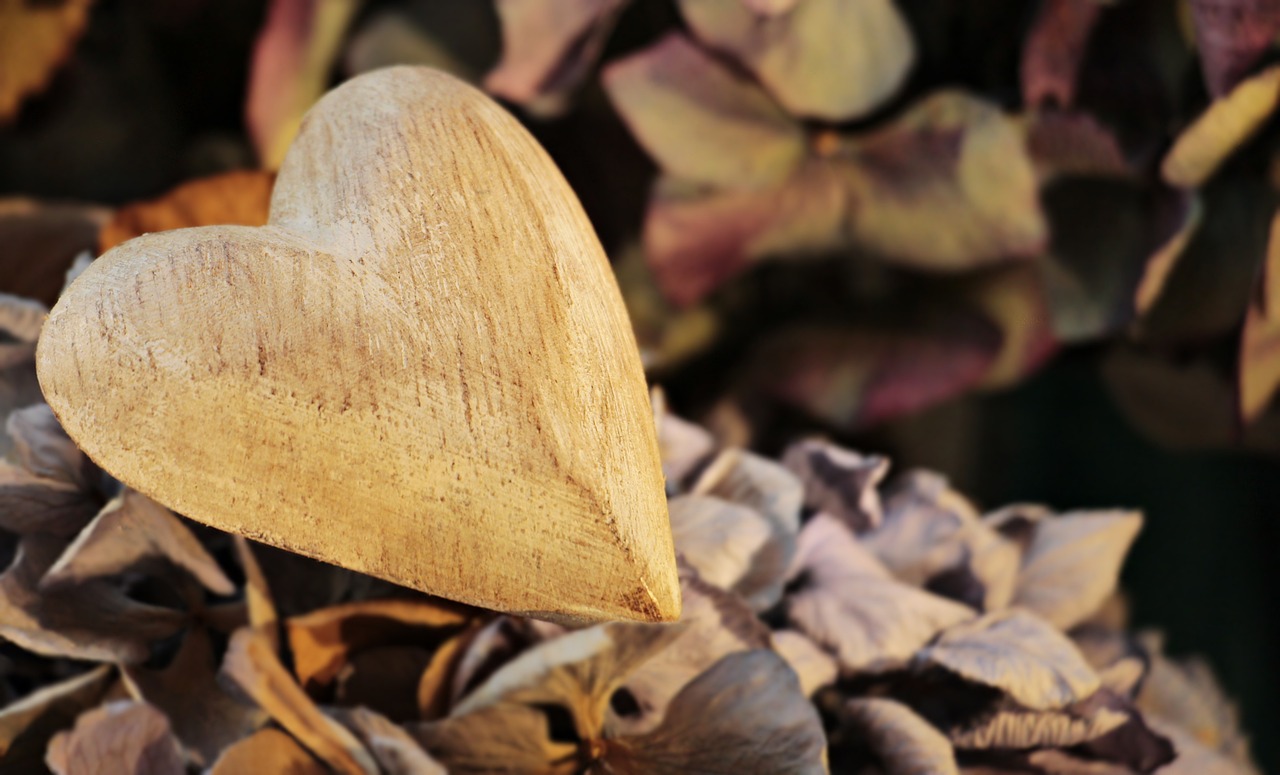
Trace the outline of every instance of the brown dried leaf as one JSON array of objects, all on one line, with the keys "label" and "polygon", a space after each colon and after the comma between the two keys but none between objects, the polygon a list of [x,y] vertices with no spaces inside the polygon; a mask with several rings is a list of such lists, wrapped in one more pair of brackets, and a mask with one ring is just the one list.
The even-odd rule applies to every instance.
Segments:
[{"label": "brown dried leaf", "polygon": [[838,0],[797,0],[787,12],[760,16],[745,3],[716,0],[682,0],[679,4],[686,21],[701,41],[740,60],[792,114],[838,122],[862,116],[886,101],[902,84],[915,57],[915,46],[907,25],[892,0],[861,0],[855,4]]},{"label": "brown dried leaf", "polygon": [[629,0],[498,0],[497,8],[502,27],[503,53],[500,62],[485,78],[485,88],[499,96],[521,105],[542,116],[556,115],[567,107],[569,94],[583,79],[598,58],[618,16]]},{"label": "brown dried leaf", "polygon": [[108,223],[103,226],[98,237],[98,252],[104,253],[116,245],[143,234],[181,228],[226,224],[235,225],[260,226],[266,224],[275,174],[267,171],[254,170],[229,172],[186,182],[155,199],[128,205],[117,211]]},{"label": "brown dried leaf", "polygon": [[1235,87],[1274,42],[1280,31],[1280,4],[1273,0],[1189,0],[1205,81],[1213,95],[1220,96]]},{"label": "brown dried leaf", "polygon": [[5,293],[0,293],[0,369],[8,369],[18,364],[31,361],[34,354],[34,346],[48,311],[44,304],[37,301]]},{"label": "brown dried leaf", "polygon": [[270,587],[249,541],[243,537],[237,535],[232,537],[237,557],[245,575],[244,594],[248,624],[267,638],[273,652],[279,652],[279,616],[272,599]]},{"label": "brown dried leaf", "polygon": [[474,626],[442,643],[430,657],[429,661],[419,677],[416,688],[416,717],[421,720],[433,720],[446,716],[453,702],[452,690],[454,680],[459,676],[462,664],[470,647],[480,631],[480,627]]},{"label": "brown dried leaf", "polygon": [[10,413],[5,427],[14,444],[14,452],[21,465],[28,471],[38,477],[52,479],[74,485],[83,489],[88,487],[98,470],[79,449],[62,428],[48,405],[41,403]]},{"label": "brown dried leaf", "polygon": [[900,581],[922,587],[982,611],[998,610],[1008,605],[1014,594],[1021,554],[1017,545],[997,533],[982,521],[969,501],[950,487],[945,477],[929,471],[913,470],[899,476],[885,502],[885,519],[881,526],[863,537],[863,542]]},{"label": "brown dried leaf", "polygon": [[486,680],[505,664],[524,650],[544,641],[564,634],[565,630],[557,625],[505,615],[501,615],[482,626],[468,641],[459,657],[451,683],[449,704],[453,705]]},{"label": "brown dried leaf", "polygon": [[1021,70],[1023,100],[1025,105],[1034,107],[1053,102],[1060,107],[1070,107],[1074,103],[1078,74],[1094,26],[1102,9],[1103,2],[1099,0],[1046,0],[1041,7],[1022,51]]},{"label": "brown dried leaf", "polygon": [[968,681],[994,688],[1006,694],[1024,708],[1032,710],[1058,710],[1087,698],[1100,688],[1101,681],[1071,642],[1046,622],[1027,611],[1011,610],[989,614],[978,619],[953,626],[946,630],[931,644],[918,652],[914,661],[915,669],[941,668]]},{"label": "brown dried leaf", "polygon": [[782,463],[802,480],[805,490],[805,507],[823,512],[842,520],[855,533],[863,533],[878,526],[884,518],[878,488],[889,470],[889,461],[882,456],[861,454],[821,439],[811,439],[792,444],[783,454]]},{"label": "brown dried leaf", "polygon": [[753,82],[703,51],[679,33],[671,33],[649,48],[610,64],[603,73],[603,83],[617,109],[639,142],[668,174],[696,183],[729,187],[764,187],[782,182],[801,164],[808,151],[804,126],[788,115]]},{"label": "brown dried leaf", "polygon": [[[1028,151],[1035,165],[1039,179],[1043,183],[1065,176],[1076,176],[1110,178],[1131,178],[1137,172],[1126,158],[1113,131],[1099,122],[1095,116],[1085,112],[1056,110],[1038,110],[1028,116],[1026,126]],[[1099,4],[1094,0],[1079,0],[1092,5]]]},{"label": "brown dried leaf", "polygon": [[385,775],[448,775],[444,767],[429,756],[407,732],[387,718],[367,708],[333,709],[329,711],[331,715],[359,738],[373,755]]},{"label": "brown dried leaf", "polygon": [[242,775],[253,772],[276,773],[291,775],[328,775],[331,771],[313,757],[289,735],[275,728],[267,728],[259,731],[225,749],[207,775]]},{"label": "brown dried leaf", "polygon": [[1247,306],[1240,341],[1237,381],[1239,412],[1242,422],[1247,424],[1257,419],[1268,406],[1280,385],[1280,212],[1273,219],[1268,241],[1267,254],[1254,292]]},{"label": "brown dried leaf", "polygon": [[17,115],[20,105],[25,98],[43,89],[56,70],[66,59],[85,26],[92,0],[62,0],[58,2],[33,4],[19,0],[7,0],[0,4],[0,124],[6,123]]},{"label": "brown dried leaf", "polygon": [[45,686],[0,710],[0,758],[6,766],[17,767],[22,766],[35,767],[42,761],[49,739],[56,731],[70,727],[78,715],[98,704],[107,691],[109,683],[114,677],[114,669],[107,664],[52,685]]},{"label": "brown dried leaf", "polygon": [[558,724],[571,724],[574,737],[584,746],[603,739],[606,710],[613,695],[634,670],[680,635],[681,625],[644,625],[613,623],[576,631],[536,646],[507,663],[457,705],[447,719],[413,726],[409,732],[450,771],[469,772],[500,771],[518,772],[569,773],[577,770],[575,755],[580,746],[560,738],[551,738],[551,713]]},{"label": "brown dried leaf", "polygon": [[894,775],[959,775],[954,752],[950,743],[945,736],[905,705],[889,699],[875,698],[860,698],[849,700],[839,709],[841,726],[850,728],[858,743],[869,748],[872,756]]},{"label": "brown dried leaf", "polygon": [[651,731],[662,721],[673,698],[691,681],[726,655],[740,651],[770,647],[769,631],[739,597],[709,586],[687,568],[681,567],[681,591],[684,605],[681,618],[683,632],[637,667],[623,686],[636,707],[630,713],[610,712],[606,726],[612,733],[632,735]]},{"label": "brown dried leaf", "polygon": [[172,725],[173,733],[189,752],[190,760],[202,766],[208,766],[218,759],[222,751],[237,741],[252,734],[267,722],[267,717],[259,708],[227,693],[217,680],[218,663],[208,631],[199,626],[188,631],[178,652],[167,666],[158,670],[137,666],[122,666],[122,675],[126,689],[134,699],[146,702],[162,711]]},{"label": "brown dried leaf", "polygon": [[709,775],[826,775],[825,736],[819,715],[801,692],[795,675],[778,656],[764,649],[728,655],[692,682],[673,699],[663,723],[649,734],[609,742],[604,755],[605,771],[628,775],[683,775],[694,772]]},{"label": "brown dried leaf", "polygon": [[1195,188],[1204,184],[1227,158],[1257,132],[1280,103],[1280,67],[1271,67],[1241,82],[1215,101],[1188,127],[1181,133],[1161,164],[1162,178],[1171,185],[1184,188]]},{"label": "brown dried leaf", "polygon": [[177,742],[171,734],[168,720],[159,710],[143,702],[116,701],[79,716],[72,731],[59,733],[51,741],[45,762],[56,775],[183,775],[185,769]]},{"label": "brown dried leaf", "polygon": [[329,77],[348,27],[361,3],[353,0],[272,0],[264,25],[255,45],[246,104],[246,122],[262,166],[267,169],[277,170],[300,125],[303,115],[329,86]]},{"label": "brown dried leaf", "polygon": [[234,595],[236,587],[204,547],[179,518],[167,509],[133,490],[126,489],[121,495],[109,502],[67,548],[41,580],[41,589],[64,588],[81,584],[92,579],[115,576],[157,561],[166,561],[188,572],[210,591],[221,596]]},{"label": "brown dried leaf", "polygon": [[6,244],[6,250],[0,254],[0,276],[5,277],[4,290],[49,305],[55,302],[66,282],[65,276],[76,257],[95,248],[100,228],[110,216],[111,211],[104,207],[77,203],[43,201],[21,198],[0,198],[0,243]]},{"label": "brown dried leaf", "polygon": [[897,667],[943,629],[974,617],[973,610],[896,581],[872,554],[860,544],[839,520],[821,513],[807,523],[799,536],[792,586],[797,588],[787,597],[787,617],[791,624],[835,655],[844,674]]},{"label": "brown dried leaf", "polygon": [[419,684],[433,657],[431,650],[415,646],[386,646],[367,649],[352,656],[337,675],[334,696],[334,704],[349,707],[362,706],[388,717],[397,723],[419,719]]},{"label": "brown dried leaf", "polygon": [[294,669],[300,683],[310,691],[330,684],[351,656],[371,647],[396,644],[415,644],[434,646],[462,630],[474,615],[464,606],[443,601],[419,599],[386,599],[360,601],[331,607],[288,619],[285,624],[287,641],[294,658]]},{"label": "brown dried leaf", "polygon": [[149,643],[175,635],[185,623],[186,617],[181,611],[142,604],[128,597],[116,586],[106,581],[94,580],[64,589],[45,591],[39,589],[40,580],[65,548],[66,540],[50,536],[31,535],[23,538],[12,564],[0,577],[0,636],[36,653],[94,661],[116,661],[129,664],[141,662],[149,656]]},{"label": "brown dried leaf", "polygon": [[340,773],[360,775],[378,775],[378,767],[356,738],[342,726],[322,713],[282,665],[265,636],[251,628],[242,628],[232,636],[221,670],[279,724],[321,759]]},{"label": "brown dried leaf", "polygon": [[1066,631],[1087,619],[1113,594],[1124,559],[1143,524],[1142,515],[1137,512],[1115,511],[1080,511],[1042,520],[1034,527],[1034,534],[1024,554],[1013,603],[1037,614],[1061,630]]}]

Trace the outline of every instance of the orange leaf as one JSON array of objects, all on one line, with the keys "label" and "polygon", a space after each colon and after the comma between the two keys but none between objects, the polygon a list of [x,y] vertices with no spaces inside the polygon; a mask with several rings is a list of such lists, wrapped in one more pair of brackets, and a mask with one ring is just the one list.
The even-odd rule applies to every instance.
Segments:
[{"label": "orange leaf", "polygon": [[122,207],[99,233],[99,252],[103,253],[122,242],[147,233],[187,227],[228,224],[233,225],[260,226],[266,223],[274,177],[273,173],[262,171],[235,171],[183,183],[157,199]]},{"label": "orange leaf", "polygon": [[15,117],[24,98],[42,89],[58,66],[64,61],[85,25],[91,0],[69,0],[35,3],[18,0],[0,1],[0,124]]}]

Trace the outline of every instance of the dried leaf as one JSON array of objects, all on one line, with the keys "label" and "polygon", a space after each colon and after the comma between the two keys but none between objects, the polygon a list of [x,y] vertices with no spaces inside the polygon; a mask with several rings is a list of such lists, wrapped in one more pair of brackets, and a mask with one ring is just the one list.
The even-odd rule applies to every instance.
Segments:
[{"label": "dried leaf", "polygon": [[275,176],[272,172],[256,171],[235,171],[186,182],[155,199],[125,206],[116,212],[109,222],[104,225],[98,236],[98,252],[103,253],[123,242],[143,234],[173,229],[224,224],[254,226],[261,226],[266,223]]},{"label": "dried leaf", "polygon": [[[775,602],[781,595],[782,580],[785,575],[788,558],[784,557],[780,545],[784,540],[775,534],[775,527],[754,509],[709,496],[684,495],[672,498],[669,503],[672,531],[677,553],[683,560],[695,569],[704,581],[725,590],[736,592],[746,597],[772,587],[772,593],[767,596]],[[762,565],[767,573],[754,574]]]},{"label": "dried leaf", "polygon": [[33,300],[0,292],[0,369],[8,369],[20,363],[31,361],[34,353],[34,347],[48,310],[42,303]]},{"label": "dried leaf", "polygon": [[208,775],[242,775],[253,772],[276,773],[291,775],[326,775],[331,771],[315,759],[289,735],[277,729],[269,728],[259,731],[227,748],[210,769]]},{"label": "dried leaf", "polygon": [[917,470],[904,473],[898,478],[885,502],[885,518],[880,528],[865,535],[862,541],[900,581],[919,586],[964,603],[980,611],[994,611],[1005,607],[1013,597],[1020,559],[1019,546],[998,534],[981,520],[970,502],[950,487],[945,477],[931,472]]},{"label": "dried leaf", "polygon": [[49,739],[56,731],[70,727],[78,715],[98,704],[102,699],[114,674],[112,666],[103,665],[55,684],[45,686],[0,710],[0,759],[8,767],[35,767],[42,761]]},{"label": "dried leaf", "polygon": [[357,736],[374,756],[385,775],[448,775],[444,767],[429,756],[407,732],[384,716],[366,708],[333,709],[330,714]]},{"label": "dried leaf", "polygon": [[734,584],[733,591],[738,592],[757,610],[763,610],[775,604],[781,597],[785,574],[794,552],[795,536],[799,529],[799,520],[803,491],[800,481],[779,463],[740,449],[732,448],[721,453],[707,468],[693,485],[691,492],[698,496],[711,496],[751,508],[768,524],[769,537],[753,555],[746,573]]},{"label": "dried leaf", "polygon": [[883,514],[878,488],[888,472],[890,461],[879,455],[864,455],[820,439],[811,439],[793,444],[785,451],[782,460],[784,465],[804,482],[806,507],[839,518],[855,533],[862,533],[877,527],[882,522]]},{"label": "dried leaf", "polygon": [[477,83],[497,59],[501,42],[497,12],[491,3],[459,3],[446,0],[428,0],[377,8],[359,24],[344,52],[344,69],[349,77],[380,68],[401,65],[427,66],[450,73],[469,82]]},{"label": "dried leaf", "polygon": [[1237,759],[1202,743],[1195,735],[1180,727],[1166,722],[1157,717],[1152,719],[1152,725],[1158,733],[1167,737],[1177,752],[1177,758],[1157,771],[1162,775],[1262,775],[1248,760]]},{"label": "dried leaf", "polygon": [[279,652],[279,617],[272,599],[270,587],[249,541],[243,537],[238,535],[232,537],[237,557],[245,575],[244,592],[248,624],[267,638],[273,652]]},{"label": "dried leaf", "polygon": [[8,0],[0,5],[0,125],[15,117],[23,100],[44,88],[56,70],[65,60],[86,24],[91,0],[62,0],[52,3],[30,3],[19,0]]},{"label": "dried leaf", "polygon": [[662,725],[648,734],[611,742],[604,752],[606,771],[629,775],[683,775],[689,772],[710,775],[823,775],[828,771],[825,762],[825,736],[817,712],[801,692],[794,674],[780,658],[767,650],[758,650],[728,655],[692,682],[673,699]]},{"label": "dried leaf", "polygon": [[715,450],[715,439],[702,427],[679,418],[668,410],[665,395],[660,388],[654,387],[651,396],[664,475],[667,482],[668,491],[678,491],[684,479],[696,470]]},{"label": "dried leaf", "polygon": [[279,724],[322,760],[339,772],[358,775],[378,775],[378,767],[356,738],[342,726],[323,714],[310,699],[280,662],[266,637],[250,628],[243,628],[232,636],[221,670]]},{"label": "dried leaf", "polygon": [[574,760],[578,751],[603,739],[605,714],[614,693],[636,668],[679,636],[682,626],[640,625],[614,623],[576,631],[530,649],[502,667],[454,708],[449,718],[412,727],[409,732],[451,772],[480,772],[491,771],[565,773],[576,771]]},{"label": "dried leaf", "polygon": [[459,658],[451,683],[450,704],[454,704],[482,683],[507,662],[526,649],[544,641],[564,634],[565,630],[557,625],[505,615],[501,615],[481,627],[468,642]]},{"label": "dried leaf", "polygon": [[186,616],[178,610],[142,604],[130,598],[118,587],[106,581],[95,580],[64,589],[45,591],[39,589],[40,580],[62,552],[66,544],[64,539],[41,535],[23,537],[16,557],[0,578],[0,636],[36,653],[94,661],[116,661],[130,664],[141,662],[149,656],[149,643],[175,635],[184,625]]},{"label": "dried leaf", "polygon": [[1244,80],[1214,102],[1188,127],[1181,133],[1161,164],[1162,178],[1171,185],[1184,188],[1194,188],[1203,185],[1228,157],[1256,133],[1280,103],[1280,67],[1272,67]]},{"label": "dried leaf", "polygon": [[1237,85],[1259,60],[1280,33],[1280,4],[1272,0],[1189,0],[1205,81],[1213,95],[1218,96],[1227,92]]},{"label": "dried leaf", "polygon": [[166,561],[188,572],[210,591],[218,595],[229,596],[235,593],[235,586],[200,542],[172,512],[135,491],[125,490],[123,494],[109,502],[67,548],[40,581],[42,590],[81,584],[91,579],[118,575],[155,561]]},{"label": "dried leaf", "polygon": [[1078,75],[1091,33],[1103,6],[1101,0],[1048,0],[1042,4],[1022,52],[1021,71],[1023,102],[1029,106],[1037,106],[1047,103],[1055,103],[1061,107],[1071,107],[1074,102]]},{"label": "dried leaf", "polygon": [[618,16],[629,0],[498,0],[497,9],[502,26],[503,52],[501,62],[485,77],[485,88],[499,96],[525,106],[540,115],[549,116],[560,113],[566,108],[569,94],[582,80],[598,58]]},{"label": "dried leaf", "polygon": [[62,428],[48,405],[41,403],[10,413],[5,427],[14,444],[14,452],[21,465],[28,471],[36,476],[72,484],[83,489],[89,487],[98,470],[79,449]]},{"label": "dried leaf", "polygon": [[769,633],[740,598],[707,585],[686,567],[681,567],[681,588],[684,607],[681,616],[682,632],[633,671],[622,688],[629,695],[628,712],[614,711],[609,714],[607,729],[618,734],[637,734],[651,731],[662,721],[673,698],[691,681],[726,655],[740,651],[770,647]]},{"label": "dried leaf", "polygon": [[960,775],[951,743],[940,732],[905,705],[889,699],[873,698],[857,698],[844,703],[840,710],[840,725],[848,727],[858,744],[867,748],[871,757],[893,775]]},{"label": "dried leaf", "polygon": [[1136,699],[1136,707],[1151,719],[1153,726],[1163,733],[1170,734],[1171,728],[1180,730],[1180,735],[1172,735],[1177,743],[1179,737],[1190,737],[1199,746],[1221,754],[1248,771],[1251,759],[1248,741],[1240,727],[1239,713],[1235,705],[1225,694],[1207,664],[1199,659],[1174,660],[1164,656],[1152,637],[1147,637],[1147,645],[1152,655],[1150,667]]},{"label": "dried leaf", "polygon": [[1237,379],[1239,412],[1242,422],[1247,424],[1258,418],[1268,406],[1280,385],[1280,213],[1273,219],[1268,241],[1267,253],[1255,291],[1247,306],[1241,336]]},{"label": "dried leaf", "polygon": [[360,601],[323,609],[286,620],[286,637],[294,659],[294,670],[301,685],[312,691],[331,683],[351,656],[371,647],[396,644],[416,644],[432,646],[457,633],[469,623],[472,614],[466,607],[442,601],[415,599],[385,599]]},{"label": "dried leaf", "polygon": [[840,521],[821,513],[808,522],[800,533],[792,586],[796,589],[787,596],[787,617],[791,624],[837,657],[843,675],[897,667],[943,629],[974,617],[971,609],[898,582],[870,552],[860,544]]},{"label": "dried leaf", "polygon": [[903,83],[915,57],[915,47],[907,25],[892,0],[863,0],[853,3],[836,0],[797,0],[788,12],[760,16],[744,3],[715,0],[682,0],[679,4],[686,21],[701,41],[740,60],[789,111],[797,115],[839,122],[863,116],[891,97]]},{"label": "dried leaf", "polygon": [[[0,258],[0,276],[4,277],[4,291],[41,302],[47,306],[55,302],[64,284],[64,274],[76,256],[95,247],[101,225],[110,217],[110,211],[103,207],[83,204],[43,201],[19,198],[0,198],[0,241],[7,246]],[[21,405],[39,400],[37,396]],[[5,328],[0,322],[0,332]]]},{"label": "dried leaf", "polygon": [[59,733],[51,742],[46,758],[49,768],[57,775],[182,775],[185,770],[177,742],[171,734],[168,721],[160,711],[144,702],[117,701],[79,716],[72,731]]},{"label": "dried leaf", "polygon": [[1100,688],[1101,681],[1070,641],[1044,621],[1026,611],[1013,610],[994,613],[949,627],[933,643],[919,651],[914,661],[914,669],[941,668],[972,682],[1002,691],[1024,708],[1035,710],[1057,710],[1087,698]]},{"label": "dried leaf", "polygon": [[259,708],[227,693],[217,680],[218,663],[208,631],[197,627],[188,631],[179,650],[168,665],[158,670],[137,666],[123,666],[122,671],[124,683],[131,697],[155,707],[166,715],[176,737],[190,752],[190,759],[205,767],[218,759],[222,751],[239,740],[252,734],[267,722],[267,717]]},{"label": "dried leaf", "polygon": [[246,105],[246,122],[262,166],[270,170],[277,169],[300,126],[303,115],[329,86],[329,77],[348,26],[360,4],[357,0],[272,0],[264,26],[255,45]]},{"label": "dried leaf", "polygon": [[838,675],[839,668],[837,662],[817,645],[811,638],[797,631],[784,629],[774,631],[771,635],[774,650],[783,658],[796,674],[803,694],[810,697],[819,689],[834,682]]},{"label": "dried leaf", "polygon": [[[1026,136],[1027,147],[1041,182],[1045,183],[1061,177],[1133,178],[1137,171],[1127,160],[1114,132],[1099,122],[1095,116],[1085,112],[1056,110],[1038,110],[1027,117]],[[1098,5],[1097,0],[1078,0],[1089,5]],[[1057,0],[1061,2],[1076,2],[1077,0]]]},{"label": "dried leaf", "polygon": [[433,657],[431,650],[415,646],[386,646],[370,648],[352,656],[337,675],[334,696],[334,704],[350,707],[362,706],[388,717],[397,723],[418,719],[419,697],[419,684]]},{"label": "dried leaf", "polygon": [[667,173],[695,183],[729,187],[764,187],[784,181],[807,155],[807,140],[803,125],[789,116],[753,82],[712,57],[679,33],[671,33],[649,48],[612,63],[603,73],[603,82],[614,104],[638,141]]},{"label": "dried leaf", "polygon": [[948,736],[955,748],[971,750],[1019,750],[1046,747],[1065,748],[1096,740],[1118,729],[1130,721],[1131,715],[1123,704],[1113,708],[1113,696],[1101,689],[1083,702],[1071,704],[1060,710],[1028,710],[1016,707],[1000,708],[969,723],[948,730]]},{"label": "dried leaf", "polygon": [[749,384],[757,385],[759,390],[828,423],[849,430],[862,429],[924,409],[976,386],[990,371],[1000,348],[1000,334],[988,321],[973,312],[955,309],[934,311],[904,324],[806,327],[788,328],[761,342],[756,349]]},{"label": "dried leaf", "polygon": [[1124,559],[1143,524],[1142,514],[1136,512],[1114,511],[1080,511],[1042,520],[1035,525],[1034,534],[1024,554],[1013,603],[1037,614],[1061,630],[1066,631],[1087,619],[1113,594]]},{"label": "dried leaf", "polygon": [[1179,259],[1199,227],[1203,216],[1203,208],[1198,197],[1191,196],[1186,201],[1186,208],[1181,227],[1176,230],[1148,259],[1134,293],[1134,309],[1138,315],[1143,315],[1154,306]]},{"label": "dried leaf", "polygon": [[417,718],[423,720],[433,720],[446,716],[453,702],[453,681],[459,676],[462,664],[480,630],[478,626],[473,627],[442,643],[430,657],[430,661],[420,675],[416,687],[416,702]]}]

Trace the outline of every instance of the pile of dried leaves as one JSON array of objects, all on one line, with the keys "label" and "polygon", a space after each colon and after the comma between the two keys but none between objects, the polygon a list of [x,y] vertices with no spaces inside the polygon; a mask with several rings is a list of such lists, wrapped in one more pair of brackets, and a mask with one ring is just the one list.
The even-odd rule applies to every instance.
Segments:
[{"label": "pile of dried leaves", "polygon": [[[813,439],[791,445],[779,463],[739,448],[720,448],[709,433],[668,413],[657,393],[655,408],[684,597],[683,619],[674,625],[606,624],[577,630],[458,606],[199,526],[122,486],[82,455],[42,402],[9,413],[0,480],[0,548],[7,568],[0,577],[0,770],[64,775],[277,772],[412,773],[900,773],[1173,773],[1225,775],[1255,773],[1233,708],[1202,663],[1170,659],[1154,633],[1127,633],[1116,577],[1143,518],[1127,511],[1054,512],[1025,503],[982,514],[938,474],[917,469],[889,477],[889,461]],[[17,390],[30,370],[41,305],[4,297],[3,384]]]}]

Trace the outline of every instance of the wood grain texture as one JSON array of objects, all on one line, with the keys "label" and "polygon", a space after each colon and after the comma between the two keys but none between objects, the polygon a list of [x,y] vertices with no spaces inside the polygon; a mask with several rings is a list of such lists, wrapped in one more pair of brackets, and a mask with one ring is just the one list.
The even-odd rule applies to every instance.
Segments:
[{"label": "wood grain texture", "polygon": [[606,257],[580,205],[554,164],[518,122],[480,92],[444,73],[399,66],[363,75],[333,90],[313,108],[283,163],[266,227],[203,227],[144,235],[107,252],[72,285],[47,319],[37,354],[40,385],[67,431],[95,461],[126,483],[185,515],[226,530],[455,600],[544,618],[672,620],[680,615],[679,589],[655,432],[636,343]]}]

